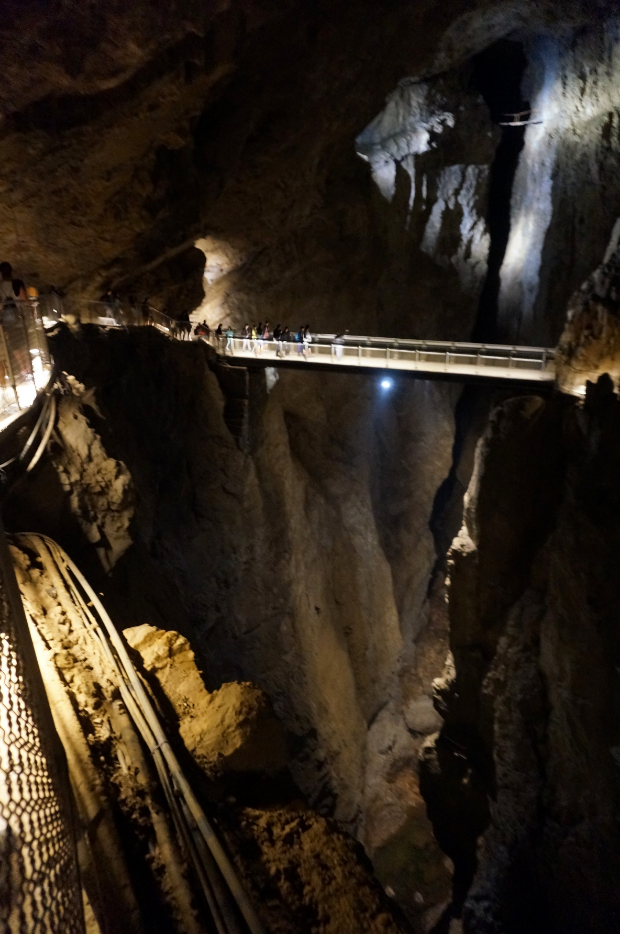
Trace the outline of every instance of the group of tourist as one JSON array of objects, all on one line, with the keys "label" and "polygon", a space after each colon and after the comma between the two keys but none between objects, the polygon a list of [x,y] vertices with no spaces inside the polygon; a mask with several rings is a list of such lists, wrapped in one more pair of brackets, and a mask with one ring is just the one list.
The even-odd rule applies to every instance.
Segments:
[{"label": "group of tourist", "polygon": [[[204,321],[193,329],[196,336],[205,338],[214,343],[216,348],[223,353],[234,354],[236,340],[241,342],[241,353],[254,353],[257,357],[264,352],[265,343],[274,342],[277,357],[286,357],[295,346],[297,355],[306,358],[311,354],[313,337],[309,325],[300,326],[296,331],[291,331],[288,326],[277,325],[271,331],[270,322],[253,325],[245,324],[238,336],[230,324],[224,329],[221,322],[213,332]],[[334,341],[341,354],[346,331],[335,336]]]}]

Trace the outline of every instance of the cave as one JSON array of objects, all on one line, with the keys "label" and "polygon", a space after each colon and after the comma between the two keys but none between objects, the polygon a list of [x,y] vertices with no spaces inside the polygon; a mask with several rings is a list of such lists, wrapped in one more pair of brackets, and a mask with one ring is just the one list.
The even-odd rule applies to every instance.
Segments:
[{"label": "cave", "polygon": [[7,0],[3,14],[0,171],[0,929],[11,934],[614,934],[620,925],[620,496],[620,12],[611,0],[460,2],[241,0],[86,4]]}]

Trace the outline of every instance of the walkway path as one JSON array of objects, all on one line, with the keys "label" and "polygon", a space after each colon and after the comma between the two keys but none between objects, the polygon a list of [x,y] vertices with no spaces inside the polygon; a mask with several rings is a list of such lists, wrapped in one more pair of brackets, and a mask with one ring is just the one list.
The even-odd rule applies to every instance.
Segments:
[{"label": "walkway path", "polygon": [[[218,342],[212,331],[208,342],[232,364],[313,369],[338,368],[346,372],[374,372],[387,370],[427,379],[482,381],[507,381],[551,386],[555,379],[555,351],[550,348],[401,339],[348,335],[337,342],[333,334],[315,335],[307,353],[299,353],[297,343],[293,341],[284,344],[268,341],[260,347],[254,342],[235,337],[229,342],[225,337]],[[79,316],[82,322],[117,327],[145,324],[154,326],[169,336],[189,337],[188,332],[176,326],[172,319],[153,309],[144,317],[139,308],[126,305],[89,302],[80,304]],[[53,320],[44,318],[45,324],[54,324]]]},{"label": "walkway path", "polygon": [[227,343],[225,338],[216,349],[232,363],[240,362],[271,366],[335,368],[349,372],[371,370],[402,372],[424,378],[499,380],[553,384],[555,377],[554,349],[546,348],[388,339],[359,336],[347,336],[343,343],[334,343],[334,335],[316,335],[305,354],[300,354],[297,343],[279,344],[273,341],[265,342],[262,349],[238,337]]}]

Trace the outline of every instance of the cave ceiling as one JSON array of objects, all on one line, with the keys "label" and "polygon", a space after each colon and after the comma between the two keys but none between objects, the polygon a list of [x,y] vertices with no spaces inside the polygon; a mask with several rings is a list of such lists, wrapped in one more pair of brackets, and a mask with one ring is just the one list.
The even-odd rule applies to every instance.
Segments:
[{"label": "cave ceiling", "polygon": [[423,78],[457,66],[498,38],[524,28],[554,29],[605,15],[606,4],[443,0],[308,3],[295,0],[179,0],[169,3],[142,0],[99,3],[74,0],[10,0],[3,4],[0,103],[0,240],[3,254],[35,285],[53,284],[80,294],[93,294],[105,284],[128,289],[157,290],[169,280],[190,275],[198,263],[192,245],[199,236],[224,245],[236,262],[260,264],[266,248],[280,241],[290,247],[300,232],[311,225],[319,238],[326,206],[346,202],[350,187],[367,185],[367,170],[354,153],[354,139],[381,109],[386,96],[403,77]]}]

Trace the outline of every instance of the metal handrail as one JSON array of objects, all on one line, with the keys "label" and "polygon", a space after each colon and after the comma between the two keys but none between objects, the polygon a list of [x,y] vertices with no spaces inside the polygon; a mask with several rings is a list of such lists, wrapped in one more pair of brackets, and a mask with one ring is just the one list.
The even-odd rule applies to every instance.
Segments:
[{"label": "metal handrail", "polygon": [[[519,353],[525,352],[539,354],[555,355],[555,348],[535,347],[524,345],[510,345],[486,343],[446,341],[425,339],[378,337],[370,337],[363,335],[349,335],[339,336],[345,345],[357,346],[363,342],[372,346],[388,345],[397,349],[406,349],[410,347],[428,350],[435,347],[452,352],[454,348],[488,351],[498,350]],[[313,336],[313,342],[326,343],[333,343],[339,335],[319,333]]]},{"label": "metal handrail", "polygon": [[[479,373],[480,369],[504,367],[515,372],[499,374],[507,378],[518,379],[523,371],[536,371],[546,374],[536,379],[551,379],[554,374],[555,349],[546,347],[404,338],[372,337],[361,335],[341,335],[320,333],[313,336],[309,349],[304,352],[303,358],[317,361],[326,347],[331,347],[331,362],[335,365],[349,362],[351,351],[355,352],[358,365],[368,364],[379,353],[383,355],[385,368],[425,370],[425,365],[430,366],[429,372],[436,372],[438,363],[442,364],[442,372],[455,372],[467,366],[467,372]],[[149,305],[123,303],[116,301],[100,301],[83,301],[76,315],[82,320],[90,318],[93,323],[113,327],[144,325],[154,326],[172,337],[189,337],[193,330],[191,322],[175,320]],[[258,354],[259,348],[268,358],[286,356],[283,346],[288,345],[290,358],[295,359],[299,354],[290,354],[290,347],[299,344],[292,334],[288,342],[243,338],[237,335],[229,339],[224,333],[219,337],[211,330],[206,340],[220,353],[250,358]],[[398,366],[409,359],[413,366]]]},{"label": "metal handrail", "polygon": [[511,373],[499,373],[507,378],[518,379],[526,372],[542,374],[536,379],[552,379],[555,369],[553,352],[546,348],[532,348],[496,345],[462,344],[454,342],[415,342],[415,346],[406,346],[408,342],[367,339],[365,343],[356,342],[355,337],[344,340],[317,341],[316,337],[300,354],[298,340],[280,341],[222,336],[218,338],[213,331],[206,340],[222,355],[236,356],[245,359],[264,359],[274,363],[296,360],[300,362],[329,362],[334,365],[383,366],[387,368],[424,371],[427,365],[430,372],[455,372],[466,367],[468,372],[476,374],[485,367],[490,374],[503,367]]},{"label": "metal handrail", "polygon": [[52,372],[52,366],[41,316],[37,300],[26,300],[14,299],[0,304],[0,429],[5,428],[9,422],[31,406],[37,398],[37,394],[47,386]]}]

